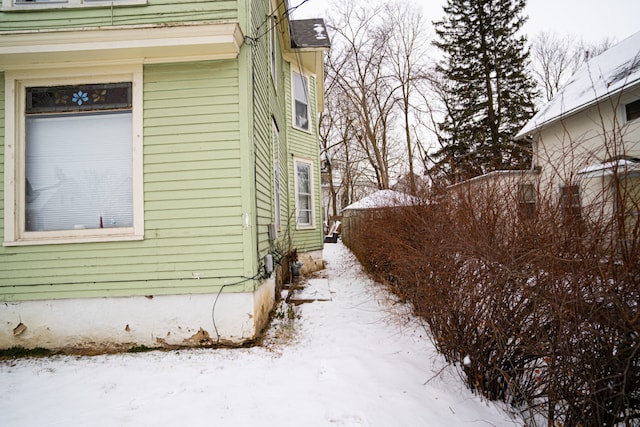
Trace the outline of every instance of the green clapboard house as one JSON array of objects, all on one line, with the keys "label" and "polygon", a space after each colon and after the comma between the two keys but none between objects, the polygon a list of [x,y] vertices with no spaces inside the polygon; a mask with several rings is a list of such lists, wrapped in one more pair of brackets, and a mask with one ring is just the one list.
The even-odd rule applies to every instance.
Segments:
[{"label": "green clapboard house", "polygon": [[256,337],[265,326],[278,288],[279,270],[289,270],[286,255],[295,249],[306,273],[322,267],[322,229],[317,135],[318,116],[323,104],[323,56],[330,45],[322,19],[290,20],[287,0],[3,0],[0,15],[0,231],[0,348],[20,347],[31,348],[117,350],[136,345],[172,347],[246,342]]}]

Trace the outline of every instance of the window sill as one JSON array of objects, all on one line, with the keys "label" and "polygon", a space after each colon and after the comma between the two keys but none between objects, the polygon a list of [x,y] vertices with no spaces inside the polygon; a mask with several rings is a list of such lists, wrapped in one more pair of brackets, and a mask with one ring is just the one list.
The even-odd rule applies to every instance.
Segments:
[{"label": "window sill", "polygon": [[96,0],[77,3],[73,2],[45,3],[38,3],[34,2],[24,3],[17,3],[3,1],[2,7],[0,11],[5,12],[19,12],[37,10],[62,9],[95,8],[134,6],[147,5],[148,0],[122,0],[118,1],[102,0]]},{"label": "window sill", "polygon": [[314,230],[316,229],[315,225],[297,225],[296,228],[296,230],[304,231],[307,230]]},{"label": "window sill", "polygon": [[292,128],[301,132],[302,132],[312,135],[310,134],[314,134],[313,133],[311,129],[306,129],[293,125]]},{"label": "window sill", "polygon": [[12,241],[7,241],[3,242],[3,246],[7,247],[18,246],[48,245],[53,244],[91,243],[100,242],[138,241],[144,240],[144,235],[140,234],[135,234],[129,229],[122,229],[120,233],[105,229],[104,233],[96,233],[95,230],[87,230],[93,233],[81,232],[62,235],[58,232],[46,232],[28,233],[26,237]]}]

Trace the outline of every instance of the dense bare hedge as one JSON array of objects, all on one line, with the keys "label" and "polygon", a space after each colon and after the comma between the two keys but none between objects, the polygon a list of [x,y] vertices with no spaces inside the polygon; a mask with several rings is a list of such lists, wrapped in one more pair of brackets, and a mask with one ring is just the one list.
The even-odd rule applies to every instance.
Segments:
[{"label": "dense bare hedge", "polygon": [[615,238],[616,222],[594,224],[581,217],[572,219],[557,205],[539,195],[535,214],[519,215],[516,195],[507,195],[487,189],[461,192],[455,198],[450,194],[419,206],[378,211],[376,215],[363,218],[358,233],[352,235],[351,248],[368,271],[414,307],[416,313],[428,323],[436,345],[448,360],[461,366],[468,386],[488,398],[508,402],[524,414],[529,425],[577,426],[640,425],[640,263],[637,225],[634,233],[635,245],[623,244]]}]

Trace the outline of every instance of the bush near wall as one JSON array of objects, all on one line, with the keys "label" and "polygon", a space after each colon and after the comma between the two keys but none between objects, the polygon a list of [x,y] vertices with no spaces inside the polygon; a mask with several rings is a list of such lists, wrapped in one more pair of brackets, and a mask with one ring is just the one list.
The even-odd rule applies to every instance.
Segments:
[{"label": "bush near wall", "polygon": [[536,421],[555,426],[620,425],[640,425],[640,252],[637,225],[632,245],[615,238],[616,221],[593,223],[586,221],[582,215],[573,218],[549,197],[539,194],[535,212],[519,212],[517,196],[487,187],[482,190],[441,195],[436,201],[418,206],[385,210],[359,219],[359,226],[351,232],[349,246],[370,274],[412,305],[416,313],[428,323],[435,343],[449,362],[459,364],[469,387],[490,399],[508,402],[525,416],[528,425],[535,425]]}]

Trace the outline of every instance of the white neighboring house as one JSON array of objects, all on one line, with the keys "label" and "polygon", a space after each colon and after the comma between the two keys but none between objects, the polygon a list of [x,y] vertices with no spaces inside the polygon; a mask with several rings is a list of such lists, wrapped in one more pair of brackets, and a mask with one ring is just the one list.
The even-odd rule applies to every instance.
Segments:
[{"label": "white neighboring house", "polygon": [[516,139],[531,138],[533,143],[533,168],[540,172],[540,192],[550,191],[563,208],[586,219],[610,218],[615,214],[622,214],[626,224],[635,223],[639,212],[638,205],[640,198],[640,31],[585,63],[575,74],[567,85],[546,105],[541,109],[517,135]]}]

